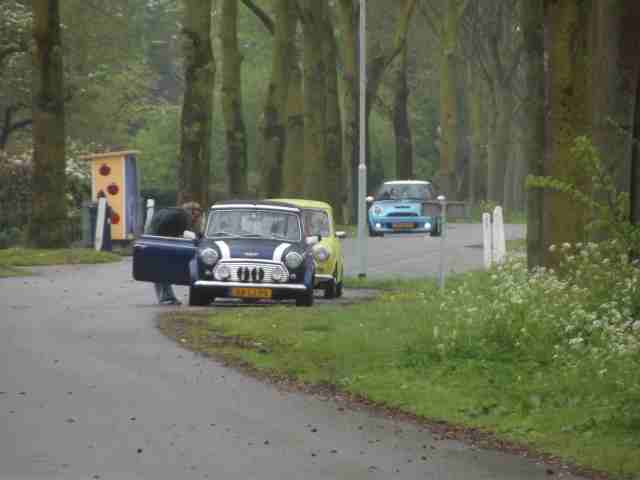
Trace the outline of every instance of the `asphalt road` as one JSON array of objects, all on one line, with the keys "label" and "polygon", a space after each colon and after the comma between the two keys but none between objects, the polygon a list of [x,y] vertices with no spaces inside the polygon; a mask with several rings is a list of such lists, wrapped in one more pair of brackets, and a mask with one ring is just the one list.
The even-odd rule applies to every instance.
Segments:
[{"label": "asphalt road", "polygon": [[[132,282],[129,259],[117,264],[39,268],[33,277],[0,279],[0,479],[236,479],[240,480],[323,479],[527,479],[549,479],[546,467],[531,460],[498,452],[477,450],[455,441],[437,439],[428,432],[410,424],[374,416],[362,411],[341,411],[336,403],[303,394],[283,392],[184,350],[161,335],[155,327],[155,316],[164,309],[155,305],[152,285]],[[396,239],[375,240],[370,252],[385,245],[400,245]],[[423,246],[424,238],[413,240]]]},{"label": "asphalt road", "polygon": [[[367,275],[373,278],[386,277],[420,277],[438,275],[442,238],[419,234],[394,234],[381,237],[369,238],[367,244]],[[444,240],[445,262],[445,272],[460,272],[471,269],[480,269],[483,265],[482,242],[482,226],[478,224],[449,224]],[[350,238],[344,241],[345,263],[345,270],[348,275],[354,276],[360,273],[357,239]],[[505,225],[505,236],[507,240],[525,237],[525,225]]]}]

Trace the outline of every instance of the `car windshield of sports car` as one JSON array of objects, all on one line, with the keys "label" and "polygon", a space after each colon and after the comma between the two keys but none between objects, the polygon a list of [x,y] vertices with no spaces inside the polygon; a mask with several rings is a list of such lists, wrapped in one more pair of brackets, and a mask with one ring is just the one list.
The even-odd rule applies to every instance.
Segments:
[{"label": "car windshield of sports car", "polygon": [[433,190],[431,185],[426,183],[422,184],[402,183],[384,183],[379,189],[375,196],[375,200],[402,200],[407,199],[424,201],[422,200],[431,200],[434,196]]},{"label": "car windshield of sports car", "polygon": [[299,215],[282,211],[268,211],[245,209],[233,209],[231,210],[214,210],[210,214],[206,236],[210,238],[223,237],[265,238],[298,242],[301,238]]}]

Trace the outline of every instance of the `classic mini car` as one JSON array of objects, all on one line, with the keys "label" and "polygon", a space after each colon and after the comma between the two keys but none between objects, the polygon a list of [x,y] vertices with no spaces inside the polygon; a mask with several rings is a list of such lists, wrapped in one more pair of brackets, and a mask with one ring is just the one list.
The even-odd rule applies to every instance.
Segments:
[{"label": "classic mini car", "polygon": [[301,208],[303,215],[303,226],[305,230],[305,235],[319,237],[319,242],[313,246],[312,251],[316,264],[315,281],[315,288],[324,290],[324,296],[329,299],[341,297],[343,292],[344,259],[340,240],[346,237],[345,232],[335,230],[332,207],[324,202],[300,199],[282,199],[277,201],[285,202]]},{"label": "classic mini car", "polygon": [[165,282],[189,287],[189,305],[207,305],[217,298],[230,297],[245,299],[271,299],[275,300],[294,299],[298,306],[313,306],[315,266],[312,250],[314,244],[320,240],[316,237],[303,235],[303,211],[294,205],[278,202],[263,201],[256,202],[219,202],[211,207],[204,232],[200,239],[191,232],[185,232],[185,238],[173,238],[144,235],[134,243],[133,274],[135,280],[153,282]]},{"label": "classic mini car", "polygon": [[382,236],[386,233],[403,232],[427,232],[434,236],[439,236],[441,231],[441,218],[424,215],[424,201],[435,201],[435,194],[432,184],[426,181],[406,180],[408,181],[389,181],[382,184],[374,197],[367,197],[368,211],[368,222],[370,236]]}]

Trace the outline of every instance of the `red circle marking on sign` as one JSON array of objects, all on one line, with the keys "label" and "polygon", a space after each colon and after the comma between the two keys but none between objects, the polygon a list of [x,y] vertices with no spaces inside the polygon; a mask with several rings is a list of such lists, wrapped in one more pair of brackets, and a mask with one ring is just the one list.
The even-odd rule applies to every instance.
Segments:
[{"label": "red circle marking on sign", "polygon": [[111,184],[107,186],[107,190],[110,195],[115,195],[119,192],[119,188],[116,183],[111,183]]},{"label": "red circle marking on sign", "polygon": [[108,165],[104,164],[99,168],[99,171],[100,175],[105,176],[109,175],[111,171],[111,169]]}]

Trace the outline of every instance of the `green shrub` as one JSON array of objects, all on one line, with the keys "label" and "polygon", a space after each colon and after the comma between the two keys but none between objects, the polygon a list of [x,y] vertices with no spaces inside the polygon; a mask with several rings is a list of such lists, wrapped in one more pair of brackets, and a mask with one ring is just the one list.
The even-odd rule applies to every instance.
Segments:
[{"label": "green shrub", "polygon": [[523,393],[523,409],[531,394],[549,402],[566,402],[573,398],[598,404],[603,416],[599,421],[620,422],[629,428],[640,429],[640,270],[629,263],[627,255],[611,254],[617,251],[616,241],[594,244],[561,246],[564,256],[560,273],[541,268],[529,273],[524,259],[513,259],[494,269],[488,282],[472,284],[473,280],[464,282],[441,301],[437,323],[426,322],[419,325],[417,338],[406,346],[404,359],[407,366],[422,368],[470,360],[495,366],[505,362],[528,365],[532,373],[552,370],[559,373],[554,383],[546,384],[543,379],[529,379],[530,383],[514,389]]}]

